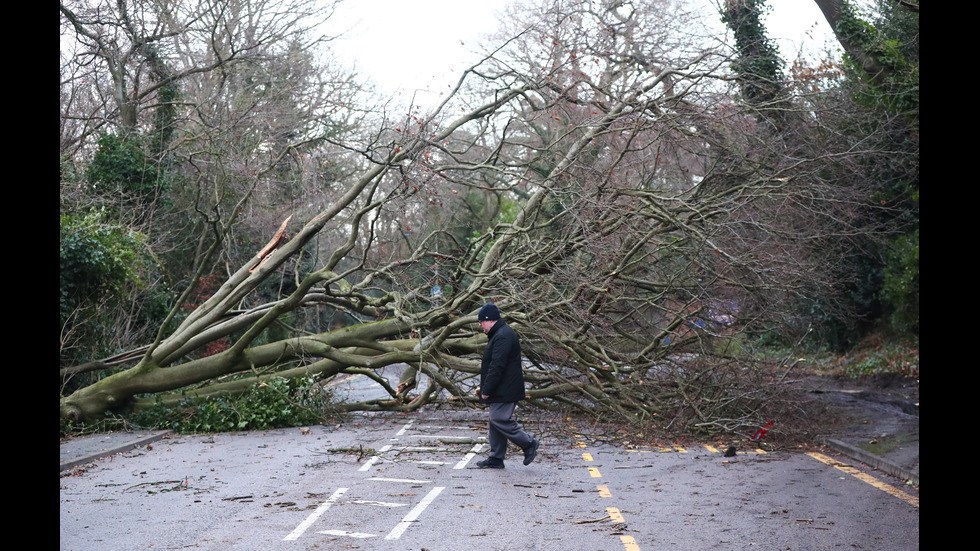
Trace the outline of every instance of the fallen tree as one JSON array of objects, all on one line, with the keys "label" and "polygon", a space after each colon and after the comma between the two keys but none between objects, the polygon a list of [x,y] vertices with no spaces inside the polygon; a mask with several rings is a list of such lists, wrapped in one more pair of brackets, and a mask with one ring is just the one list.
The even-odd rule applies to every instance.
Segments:
[{"label": "fallen tree", "polygon": [[[397,385],[376,377],[388,398],[344,405],[347,410],[414,410],[432,403],[472,404],[470,393],[485,338],[475,327],[477,308],[493,300],[520,334],[526,359],[529,403],[541,408],[574,409],[642,422],[657,418],[689,428],[754,426],[776,406],[772,398],[784,391],[792,361],[761,366],[745,357],[751,331],[780,322],[789,333],[806,334],[805,321],[786,318],[792,300],[815,288],[832,289],[827,268],[835,262],[832,246],[862,200],[860,188],[839,189],[821,175],[828,165],[846,162],[847,154],[800,157],[726,94],[732,53],[691,42],[660,41],[677,21],[648,9],[625,10],[622,5],[581,11],[558,2],[538,15],[522,14],[527,26],[467,72],[443,102],[424,115],[415,110],[378,128],[370,142],[354,144],[328,137],[334,147],[362,155],[367,168],[335,186],[335,193],[314,211],[282,209],[282,224],[260,251],[236,268],[208,298],[190,310],[182,307],[195,288],[188,286],[154,341],[134,355],[96,365],[116,371],[61,398],[61,418],[83,422],[120,408],[144,408],[159,401],[239,392],[269,377],[312,376],[324,381],[343,373],[367,373],[395,363],[409,365]],[[272,301],[257,301],[259,286],[290,273],[288,292]],[[324,331],[315,329],[326,313],[346,320]],[[271,339],[272,329],[286,326],[290,335]],[[215,342],[227,342],[221,349],[201,352]]]}]

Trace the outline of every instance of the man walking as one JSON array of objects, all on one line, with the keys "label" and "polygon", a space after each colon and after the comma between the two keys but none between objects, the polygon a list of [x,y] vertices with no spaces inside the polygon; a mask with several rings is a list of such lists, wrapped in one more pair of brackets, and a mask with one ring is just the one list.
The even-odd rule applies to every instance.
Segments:
[{"label": "man walking", "polygon": [[476,463],[479,468],[504,468],[504,460],[509,440],[524,450],[523,464],[528,465],[535,459],[540,441],[529,435],[518,425],[514,417],[516,403],[525,397],[521,350],[516,332],[501,318],[498,307],[492,303],[486,303],[478,313],[479,324],[488,337],[481,364],[480,385],[477,390],[481,402],[489,405],[489,422],[488,426],[490,450],[488,458]]}]

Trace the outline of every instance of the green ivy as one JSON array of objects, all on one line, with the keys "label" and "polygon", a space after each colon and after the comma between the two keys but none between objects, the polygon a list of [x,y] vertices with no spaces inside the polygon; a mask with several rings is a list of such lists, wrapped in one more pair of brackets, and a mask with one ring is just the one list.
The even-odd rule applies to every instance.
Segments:
[{"label": "green ivy", "polygon": [[747,0],[731,4],[722,14],[722,20],[733,32],[739,56],[732,66],[736,73],[744,101],[750,105],[761,106],[778,99],[782,91],[781,87],[783,62],[778,54],[778,50],[766,34],[766,30],[761,21],[761,16],[770,10],[764,0]]},{"label": "green ivy", "polygon": [[[878,85],[873,85],[860,88],[856,94],[856,101],[872,108],[883,108],[890,112],[905,114],[910,117],[917,116],[919,104],[919,69],[916,57],[909,59],[909,47],[903,40],[887,37],[885,33],[888,29],[880,28],[862,19],[852,6],[845,1],[837,28],[837,33],[887,68],[887,77]],[[868,78],[859,67],[855,59],[849,54],[844,55],[844,65],[852,75],[860,75],[861,81]],[[878,25],[886,26],[884,22]]]},{"label": "green ivy", "polygon": [[145,238],[142,234],[118,225],[105,223],[105,212],[94,210],[82,216],[60,215],[60,296],[61,318],[63,323],[74,309],[89,303],[97,303],[118,293],[126,282],[139,283],[137,260],[143,254]]},{"label": "green ivy", "polygon": [[98,141],[98,147],[84,174],[85,180],[97,194],[119,200],[128,208],[135,208],[139,212],[152,201],[160,198],[170,187],[169,174],[145,154],[140,138],[126,138],[111,134],[103,134]]},{"label": "green ivy", "polygon": [[287,378],[275,377],[253,385],[242,395],[201,398],[188,398],[173,408],[158,404],[133,416],[133,423],[146,428],[169,429],[179,433],[203,433],[260,430],[315,424],[322,422],[323,408],[329,399],[311,378]]},{"label": "green ivy", "polygon": [[889,320],[892,329],[903,334],[918,334],[919,328],[919,232],[917,228],[910,236],[903,236],[897,239],[889,259],[888,269],[886,270],[882,294],[887,303],[892,309]]},{"label": "green ivy", "polygon": [[902,344],[889,344],[869,350],[848,358],[842,366],[841,373],[845,378],[859,378],[880,375],[897,375],[912,378],[919,378],[919,366],[918,347],[904,343]]}]

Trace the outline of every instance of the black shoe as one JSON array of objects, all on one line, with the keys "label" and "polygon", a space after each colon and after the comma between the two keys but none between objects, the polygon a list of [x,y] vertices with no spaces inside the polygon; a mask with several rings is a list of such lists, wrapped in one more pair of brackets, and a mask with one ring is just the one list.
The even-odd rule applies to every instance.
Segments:
[{"label": "black shoe", "polygon": [[539,440],[533,439],[531,444],[524,451],[524,458],[523,463],[525,466],[528,465],[535,459],[540,442]]},{"label": "black shoe", "polygon": [[477,467],[483,469],[483,468],[502,469],[504,468],[504,463],[499,460],[490,458],[476,462]]}]

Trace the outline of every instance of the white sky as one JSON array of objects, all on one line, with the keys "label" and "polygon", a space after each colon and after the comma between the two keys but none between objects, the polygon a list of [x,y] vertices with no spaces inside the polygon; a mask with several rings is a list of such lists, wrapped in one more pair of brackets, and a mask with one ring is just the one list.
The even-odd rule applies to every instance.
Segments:
[{"label": "white sky", "polygon": [[[354,58],[358,71],[371,78],[385,95],[409,94],[418,89],[443,91],[456,82],[464,69],[479,59],[474,52],[477,37],[495,29],[497,12],[508,0],[349,0],[341,6],[333,23],[344,26],[360,21],[357,27],[345,38],[335,44],[336,52],[342,56]],[[781,49],[787,62],[791,62],[800,48],[815,52],[822,52],[831,32],[814,0],[768,0],[772,10],[766,21],[770,35]]]},{"label": "white sky", "polygon": [[356,60],[356,67],[363,76],[370,76],[384,94],[409,93],[417,89],[445,90],[448,85],[456,84],[463,70],[477,61],[476,37],[492,31],[496,27],[495,10],[500,10],[507,0],[347,0],[340,7],[336,16],[339,21],[357,23],[347,38],[334,44],[336,51],[345,57],[350,56]]}]

